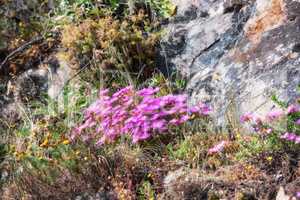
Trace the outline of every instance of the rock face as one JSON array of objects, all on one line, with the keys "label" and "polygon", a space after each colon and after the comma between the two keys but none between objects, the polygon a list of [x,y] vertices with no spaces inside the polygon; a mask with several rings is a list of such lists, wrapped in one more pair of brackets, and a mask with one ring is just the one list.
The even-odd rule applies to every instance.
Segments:
[{"label": "rock face", "polygon": [[52,99],[57,99],[62,97],[62,92],[65,85],[72,77],[76,70],[71,68],[69,64],[63,59],[61,57],[59,53],[56,53],[51,56],[43,61],[38,67],[31,69],[27,70],[14,79],[9,80],[2,82],[0,77],[0,87],[0,135],[7,130],[7,127],[17,125],[28,103],[37,100],[43,100],[43,98],[46,94]]},{"label": "rock face", "polygon": [[300,83],[300,1],[294,0],[173,0],[178,7],[177,15],[173,18],[167,26],[168,33],[162,44],[163,54],[169,67],[178,70],[188,77],[188,91],[192,102],[201,101],[210,102],[214,108],[216,117],[220,124],[224,124],[225,120],[224,116],[233,116],[236,120],[242,113],[253,111],[263,114],[272,109],[274,105],[271,101],[271,95],[276,94],[280,99],[292,102],[298,98],[297,87]]}]

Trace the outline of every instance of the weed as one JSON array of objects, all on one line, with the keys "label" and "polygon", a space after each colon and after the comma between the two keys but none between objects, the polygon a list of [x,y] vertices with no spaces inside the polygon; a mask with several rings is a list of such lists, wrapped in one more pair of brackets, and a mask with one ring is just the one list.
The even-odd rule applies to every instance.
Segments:
[{"label": "weed", "polygon": [[138,199],[141,200],[154,200],[155,198],[155,194],[154,190],[153,190],[150,182],[148,181],[144,181],[138,189]]}]

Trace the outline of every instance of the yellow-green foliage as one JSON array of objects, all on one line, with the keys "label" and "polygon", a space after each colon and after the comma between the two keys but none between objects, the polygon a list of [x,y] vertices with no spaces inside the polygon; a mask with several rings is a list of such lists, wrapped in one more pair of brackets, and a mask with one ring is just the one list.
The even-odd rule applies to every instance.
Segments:
[{"label": "yellow-green foliage", "polygon": [[234,157],[238,160],[245,160],[262,153],[264,152],[277,151],[283,148],[281,144],[277,137],[270,137],[266,139],[262,138],[260,135],[256,135],[246,136],[248,135],[242,136],[238,135],[238,137],[237,138],[241,148],[239,150]]},{"label": "yellow-green foliage", "polygon": [[160,15],[164,17],[169,17],[175,14],[176,10],[176,6],[172,4],[170,0],[144,0],[149,3],[152,9],[154,10]]},{"label": "yellow-green foliage", "polygon": [[27,129],[25,128],[18,130],[15,145],[10,145],[10,152],[13,156],[15,158],[16,162],[20,162],[26,166],[30,168],[35,168],[41,170],[49,167],[53,168],[54,167],[73,167],[80,153],[76,151],[70,146],[70,142],[64,134],[67,129],[63,124],[55,125],[55,129],[53,129],[54,125],[49,123],[44,120],[42,120],[35,123],[35,126],[31,129]]},{"label": "yellow-green foliage", "polygon": [[138,199],[141,200],[146,200],[146,199],[150,200],[154,200],[155,198],[155,192],[152,187],[150,182],[148,181],[144,181],[138,189],[139,195]]},{"label": "yellow-green foliage", "polygon": [[[26,168],[35,169],[36,171],[52,169],[57,169],[56,170],[64,168],[74,169],[78,167],[77,162],[82,160],[86,161],[85,157],[89,157],[85,147],[79,143],[75,144],[72,144],[68,137],[70,130],[70,123],[77,120],[82,112],[82,108],[88,103],[94,92],[88,89],[85,89],[86,85],[79,87],[74,84],[74,85],[66,87],[63,92],[63,98],[68,99],[68,103],[62,107],[57,108],[59,102],[49,99],[46,104],[36,102],[34,105],[33,101],[31,110],[26,113],[29,119],[24,119],[24,124],[19,128],[15,130],[15,138],[10,147],[10,153],[17,166],[21,166]],[[90,93],[87,97],[86,93]]]},{"label": "yellow-green foliage", "polygon": [[[214,134],[200,133],[202,134],[197,133],[186,137],[182,140],[176,142],[176,144],[169,144],[167,147],[168,153],[171,158],[181,160],[186,162],[192,167],[196,167],[203,166],[214,169],[219,167],[223,165],[226,165],[233,161],[235,153],[239,151],[240,144],[236,141],[228,141],[228,137],[224,134]],[[207,151],[213,147],[221,141],[227,141],[227,144],[221,153],[211,154]]]},{"label": "yellow-green foliage", "polygon": [[93,59],[101,69],[118,69],[127,70],[133,72],[138,72],[143,69],[145,74],[147,74],[147,69],[152,69],[154,65],[155,47],[159,38],[159,33],[153,30],[156,28],[151,24],[142,11],[138,15],[128,16],[121,20],[115,19],[111,16],[104,17],[97,20],[83,20],[79,25],[71,24],[65,26],[62,35],[62,45],[68,49],[67,55],[70,59],[82,65]]}]

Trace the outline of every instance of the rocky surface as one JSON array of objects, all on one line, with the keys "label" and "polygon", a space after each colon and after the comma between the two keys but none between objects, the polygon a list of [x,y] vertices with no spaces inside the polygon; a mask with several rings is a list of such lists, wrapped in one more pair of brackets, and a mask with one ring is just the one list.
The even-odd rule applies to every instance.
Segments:
[{"label": "rocky surface", "polygon": [[169,66],[188,76],[188,91],[191,96],[191,101],[195,102],[199,100],[210,102],[216,110],[215,114],[220,124],[224,124],[226,115],[237,120],[241,114],[250,111],[255,111],[262,114],[273,108],[271,97],[274,93],[282,99],[291,102],[295,101],[300,95],[295,91],[300,82],[300,2],[295,0],[177,0],[173,1],[178,7],[177,15],[173,18],[167,26],[168,33],[162,44],[162,54]]},{"label": "rocky surface", "polygon": [[37,100],[43,100],[42,96],[43,97],[46,95],[53,99],[59,98],[59,96],[62,96],[62,91],[64,86],[72,77],[76,70],[71,68],[67,61],[60,57],[60,53],[54,53],[46,58],[37,66],[33,68],[26,70],[18,75],[12,78],[5,80],[0,80],[0,110],[1,108],[0,117],[0,133],[2,134],[10,127],[15,127],[20,119],[21,116],[29,113],[23,113],[26,112],[26,108],[28,103],[33,102]]},{"label": "rocky surface", "polygon": [[297,191],[297,187],[299,186],[299,178],[286,185],[283,183],[286,181],[279,182],[275,180],[275,176],[269,176],[265,174],[263,170],[255,168],[245,177],[240,179],[236,179],[236,175],[241,177],[242,171],[238,170],[244,168],[240,165],[236,165],[223,168],[213,173],[210,173],[206,171],[186,169],[187,168],[181,168],[175,171],[169,171],[167,175],[164,179],[164,187],[165,191],[164,196],[160,199],[172,199],[176,200],[183,199],[253,199],[265,199],[288,200],[296,199],[295,195]]}]

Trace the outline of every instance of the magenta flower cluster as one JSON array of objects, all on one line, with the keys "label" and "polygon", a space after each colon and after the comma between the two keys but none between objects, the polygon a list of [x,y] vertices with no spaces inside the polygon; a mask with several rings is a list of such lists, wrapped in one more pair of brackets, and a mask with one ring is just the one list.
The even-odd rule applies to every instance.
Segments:
[{"label": "magenta flower cluster", "polygon": [[112,142],[123,135],[130,135],[134,144],[135,143],[148,139],[158,134],[163,134],[167,133],[170,127],[180,125],[195,117],[201,117],[208,116],[211,111],[210,107],[202,103],[196,106],[189,107],[187,103],[187,95],[175,95],[171,94],[164,96],[158,96],[159,88],[147,88],[137,91],[136,91],[131,87],[126,87],[109,96],[109,90],[106,89],[99,92],[99,99],[84,111],[84,122],[78,126],[72,134],[72,138],[79,136],[84,140],[96,139],[96,145],[101,145],[107,142]]},{"label": "magenta flower cluster", "polygon": [[289,127],[293,132],[289,130],[286,132],[281,133],[281,134],[280,138],[290,142],[292,142],[296,144],[300,144],[300,117],[299,119],[300,113],[300,109],[299,105],[290,105],[286,110],[278,109],[270,111],[264,118],[260,117],[257,115],[253,113],[247,113],[242,116],[241,116],[240,120],[244,123],[246,122],[251,123],[252,126],[255,131],[260,133],[267,134],[267,135],[272,133],[277,132],[276,127],[273,128],[272,124],[273,124],[282,119],[289,121]]}]

